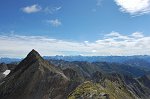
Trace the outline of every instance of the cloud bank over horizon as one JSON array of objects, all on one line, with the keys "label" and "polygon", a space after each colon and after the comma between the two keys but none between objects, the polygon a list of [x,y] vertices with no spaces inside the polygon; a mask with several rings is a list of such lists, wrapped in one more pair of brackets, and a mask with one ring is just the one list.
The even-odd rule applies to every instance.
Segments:
[{"label": "cloud bank over horizon", "polygon": [[105,36],[101,39],[97,40],[93,42],[86,41],[82,42],[68,41],[64,40],[54,39],[48,37],[40,36],[32,36],[12,35],[0,35],[0,57],[25,57],[27,53],[33,49],[37,50],[42,56],[57,55],[75,55],[94,56],[104,56],[117,55],[121,56],[136,55],[150,55],[150,36],[144,36],[143,33],[139,32],[135,32],[129,35],[122,35],[121,33],[115,32],[111,32],[111,33],[104,35]]}]

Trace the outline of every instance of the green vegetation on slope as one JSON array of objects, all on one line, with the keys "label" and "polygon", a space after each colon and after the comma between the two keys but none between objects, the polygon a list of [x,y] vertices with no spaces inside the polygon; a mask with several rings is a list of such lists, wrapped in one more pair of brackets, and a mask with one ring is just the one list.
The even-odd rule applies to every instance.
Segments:
[{"label": "green vegetation on slope", "polygon": [[110,80],[106,80],[102,83],[94,83],[90,81],[87,81],[78,86],[68,97],[68,99],[87,99],[85,98],[92,99],[99,99],[97,98],[104,99],[134,99],[134,98],[131,93],[122,86],[116,82],[111,82]]}]

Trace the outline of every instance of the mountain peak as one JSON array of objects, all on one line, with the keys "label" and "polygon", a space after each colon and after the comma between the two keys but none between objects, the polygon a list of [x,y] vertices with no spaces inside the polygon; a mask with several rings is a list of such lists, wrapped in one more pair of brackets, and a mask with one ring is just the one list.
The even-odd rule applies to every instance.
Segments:
[{"label": "mountain peak", "polygon": [[37,58],[35,59],[42,58],[41,56],[36,50],[32,49],[31,53],[30,51],[26,58],[35,58],[33,59]]},{"label": "mountain peak", "polygon": [[30,51],[28,55],[27,55],[25,59],[23,59],[20,63],[14,70],[14,72],[20,70],[22,67],[22,69],[26,68],[32,64],[38,61],[39,62],[43,62],[44,60],[41,56],[36,50],[32,49],[32,51]]},{"label": "mountain peak", "polygon": [[34,53],[39,53],[34,49],[33,48],[31,52]]}]

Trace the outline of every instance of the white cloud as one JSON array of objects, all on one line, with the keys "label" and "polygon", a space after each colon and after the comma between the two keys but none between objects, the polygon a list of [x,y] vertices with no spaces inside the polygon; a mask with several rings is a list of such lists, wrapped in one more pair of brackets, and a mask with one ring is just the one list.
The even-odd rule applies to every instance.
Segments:
[{"label": "white cloud", "polygon": [[51,24],[52,26],[57,27],[61,25],[62,23],[60,20],[56,19],[52,20],[47,20],[46,22]]},{"label": "white cloud", "polygon": [[22,11],[29,14],[31,13],[35,13],[41,11],[42,9],[42,7],[36,4],[33,5],[24,7],[23,9],[22,7]]},{"label": "white cloud", "polygon": [[89,41],[84,41],[84,43],[89,43]]},{"label": "white cloud", "polygon": [[143,38],[145,36],[140,32],[136,32],[131,35],[132,36],[136,38]]},{"label": "white cloud", "polygon": [[120,10],[123,12],[128,13],[132,15],[140,15],[145,14],[150,12],[150,0],[115,0],[116,3],[119,7],[120,5]]},{"label": "white cloud", "polygon": [[96,50],[92,50],[93,54],[94,53],[98,52]]},{"label": "white cloud", "polygon": [[113,37],[113,39],[121,39],[119,40],[123,39],[121,40],[129,39],[129,37],[124,35],[119,34],[121,33],[116,32],[112,32],[108,34],[107,33],[106,38],[107,38]]},{"label": "white cloud", "polygon": [[0,57],[25,57],[27,53],[33,49],[34,49],[40,52],[42,56],[43,55],[87,55],[91,56],[106,55],[143,55],[147,54],[150,55],[150,36],[144,36],[143,33],[137,32],[133,33],[129,35],[123,35],[117,32],[113,32],[106,35],[101,39],[97,40],[93,42],[88,41],[78,42],[61,40],[57,39],[53,39],[48,37],[40,36],[29,36],[11,35],[5,36],[7,35],[0,35]]},{"label": "white cloud", "polygon": [[60,6],[58,7],[46,7],[44,10],[45,13],[52,14],[62,9],[62,7]]},{"label": "white cloud", "polygon": [[40,12],[44,12],[48,14],[53,14],[58,11],[62,9],[62,7],[61,6],[55,7],[49,7],[51,6],[43,7],[39,6],[41,5],[35,4],[33,5],[24,7],[23,9],[22,7],[22,11],[29,14],[32,13]]}]

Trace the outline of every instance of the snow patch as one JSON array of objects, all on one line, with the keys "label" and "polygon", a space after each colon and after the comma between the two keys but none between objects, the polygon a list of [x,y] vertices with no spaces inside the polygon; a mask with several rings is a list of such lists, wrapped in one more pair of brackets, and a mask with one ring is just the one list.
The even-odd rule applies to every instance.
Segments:
[{"label": "snow patch", "polygon": [[6,76],[10,73],[10,70],[6,70],[6,71],[2,73]]}]

